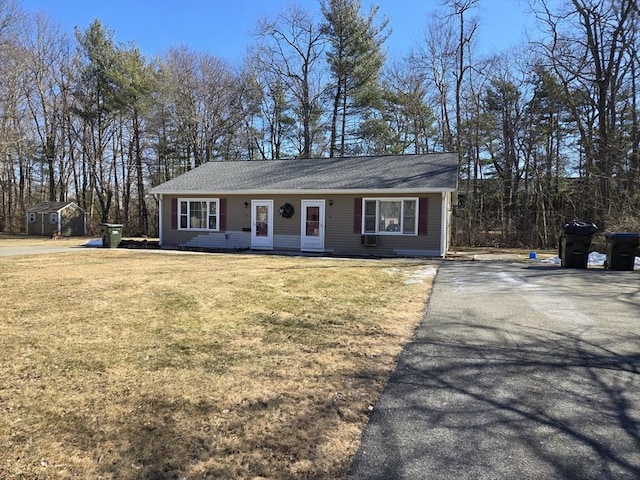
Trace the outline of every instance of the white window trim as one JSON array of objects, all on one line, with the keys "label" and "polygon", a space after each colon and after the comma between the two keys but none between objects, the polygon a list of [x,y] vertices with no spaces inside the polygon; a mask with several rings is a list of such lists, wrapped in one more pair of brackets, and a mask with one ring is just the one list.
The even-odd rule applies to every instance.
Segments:
[{"label": "white window trim", "polygon": [[37,214],[34,212],[29,212],[28,217],[28,223],[32,224],[37,222]]},{"label": "white window trim", "polygon": [[50,212],[49,215],[49,223],[50,225],[54,225],[58,223],[59,216],[58,212]]},{"label": "white window trim", "polygon": [[[362,213],[361,234],[366,235],[373,235],[406,236],[418,236],[419,204],[419,197],[367,197],[362,199]],[[401,202],[400,222],[400,231],[396,232],[386,231],[379,231],[380,202]],[[416,209],[415,208],[414,229],[414,233],[404,233],[404,201],[415,201]],[[366,210],[366,201],[376,201],[376,213],[375,232],[369,232],[365,231]]]},{"label": "white window trim", "polygon": [[[189,231],[207,231],[216,232],[220,231],[220,198],[178,198],[178,209],[177,216],[178,230]],[[208,226],[211,213],[209,209],[210,207],[210,202],[216,202],[216,210],[215,214],[216,220],[216,229],[204,228],[191,228],[190,202],[206,202],[207,207],[206,218],[206,225]],[[183,201],[187,203],[187,228],[182,227],[181,219],[183,215],[181,206]]]}]

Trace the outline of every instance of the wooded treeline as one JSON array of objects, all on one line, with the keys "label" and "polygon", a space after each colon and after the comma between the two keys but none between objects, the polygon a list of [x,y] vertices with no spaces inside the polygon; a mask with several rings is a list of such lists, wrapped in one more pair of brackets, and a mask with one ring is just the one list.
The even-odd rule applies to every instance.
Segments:
[{"label": "wooded treeline", "polygon": [[146,58],[133,43],[118,43],[109,28],[98,20],[70,36],[47,18],[25,12],[12,0],[0,0],[0,231],[24,231],[26,208],[42,200],[75,201],[89,212],[93,229],[102,221],[124,223],[127,234],[157,234],[156,204],[148,189],[204,162],[457,151],[460,159],[460,202],[455,211],[457,245],[503,244],[553,248],[562,222],[577,219],[594,222],[602,229],[640,231],[639,83],[640,11],[636,0],[573,0],[532,2],[532,14],[539,18],[540,38],[493,56],[480,55],[476,48],[481,22],[478,16],[482,0],[446,0],[438,13],[425,19],[424,35],[403,58],[388,58],[384,43],[392,32],[377,6],[365,12],[359,0],[320,0],[321,15],[317,18],[295,5],[257,23],[254,42],[241,64],[233,65],[209,53],[171,47],[159,58]]}]

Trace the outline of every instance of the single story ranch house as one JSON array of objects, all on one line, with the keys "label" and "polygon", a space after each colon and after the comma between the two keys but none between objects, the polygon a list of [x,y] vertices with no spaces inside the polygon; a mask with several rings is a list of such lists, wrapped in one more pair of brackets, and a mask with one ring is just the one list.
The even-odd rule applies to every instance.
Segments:
[{"label": "single story ranch house", "polygon": [[450,244],[451,230],[451,210],[457,194],[458,162],[456,153],[435,154],[255,161],[210,161],[150,190],[159,201],[159,227],[160,243],[163,248],[227,250],[241,249],[316,252],[340,255],[408,256],[444,256]]}]

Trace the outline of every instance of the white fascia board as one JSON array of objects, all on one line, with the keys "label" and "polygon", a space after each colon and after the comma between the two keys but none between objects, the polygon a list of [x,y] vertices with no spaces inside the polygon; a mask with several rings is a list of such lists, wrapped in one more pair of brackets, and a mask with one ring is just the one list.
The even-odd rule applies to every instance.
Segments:
[{"label": "white fascia board", "polygon": [[201,190],[185,191],[169,191],[155,192],[151,191],[150,193],[160,195],[174,195],[193,196],[200,195],[209,196],[214,195],[218,196],[229,195],[327,195],[348,195],[352,194],[359,195],[373,195],[396,194],[403,195],[408,194],[443,193],[455,191],[457,189],[449,188],[404,189],[381,189],[371,189],[315,190],[261,190],[205,191]]},{"label": "white fascia board", "polygon": [[446,240],[448,232],[447,231],[447,217],[448,213],[447,196],[445,192],[442,192],[441,207],[441,228],[440,251],[440,256],[444,258],[446,255]]}]

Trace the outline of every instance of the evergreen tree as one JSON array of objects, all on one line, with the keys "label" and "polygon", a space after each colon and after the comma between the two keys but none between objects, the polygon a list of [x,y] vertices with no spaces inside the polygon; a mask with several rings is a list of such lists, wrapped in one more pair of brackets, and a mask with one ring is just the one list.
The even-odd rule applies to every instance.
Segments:
[{"label": "evergreen tree", "polygon": [[[387,27],[388,19],[384,18],[379,24],[375,23],[379,7],[373,5],[367,17],[360,15],[361,4],[360,0],[327,0],[322,6],[322,12],[325,20],[323,31],[328,38],[329,46],[327,58],[331,74],[332,105],[331,120],[331,131],[329,157],[342,156],[354,152],[354,145],[348,145],[348,137],[356,132],[364,111],[380,105],[380,93],[378,82],[385,58],[382,49],[383,44],[388,36]],[[353,125],[349,127],[350,119]]]},{"label": "evergreen tree", "polygon": [[[76,28],[76,38],[78,42],[78,55],[76,61],[77,78],[73,90],[75,101],[73,111],[82,121],[76,133],[81,143],[91,191],[100,206],[100,221],[107,222],[116,191],[115,178],[116,173],[112,143],[119,111],[126,107],[126,96],[122,95],[123,85],[119,83],[119,52],[113,40],[113,33],[103,28],[99,20],[95,20],[84,33]],[[94,204],[93,199],[85,203],[92,209]]]}]

